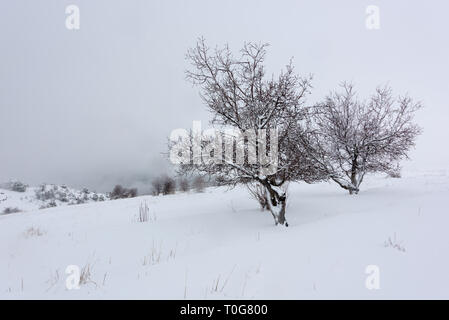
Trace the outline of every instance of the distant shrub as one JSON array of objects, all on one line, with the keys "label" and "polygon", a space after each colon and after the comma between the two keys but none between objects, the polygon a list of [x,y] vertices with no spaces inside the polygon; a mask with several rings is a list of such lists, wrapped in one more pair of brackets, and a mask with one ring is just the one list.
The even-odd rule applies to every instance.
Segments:
[{"label": "distant shrub", "polygon": [[35,190],[35,195],[37,199],[42,201],[53,200],[55,199],[55,191],[57,190],[56,186],[52,185],[42,184]]},{"label": "distant shrub", "polygon": [[388,177],[393,178],[401,178],[401,169],[399,166],[395,168],[388,171],[387,173]]},{"label": "distant shrub", "polygon": [[194,179],[193,184],[193,188],[194,188],[196,192],[204,192],[204,191],[206,184],[203,177],[202,176],[198,176]]},{"label": "distant shrub", "polygon": [[124,188],[120,185],[116,185],[110,194],[111,199],[116,199],[121,198],[124,192]]},{"label": "distant shrub", "polygon": [[13,181],[11,185],[11,190],[13,191],[20,192],[24,192],[26,191],[28,186],[25,184],[19,181]]},{"label": "distant shrub", "polygon": [[139,210],[138,222],[148,222],[149,218],[149,208],[147,203],[145,202],[141,203]]},{"label": "distant shrub", "polygon": [[175,180],[167,176],[163,178],[162,191],[163,194],[166,195],[175,193],[176,188],[176,184]]},{"label": "distant shrub", "polygon": [[[40,208],[47,208],[53,206],[53,203],[58,205],[58,201],[66,204],[71,205],[83,204],[92,201],[104,201],[108,198],[104,195],[89,191],[86,187],[81,190],[82,191],[69,188],[67,186],[63,185],[60,186],[51,184],[41,184],[35,191],[35,198],[45,203]],[[128,193],[135,196],[137,194],[137,190],[129,189]]]},{"label": "distant shrub", "polygon": [[180,179],[179,183],[179,187],[180,191],[185,192],[189,191],[190,187],[189,181],[185,178],[181,178],[183,179]]},{"label": "distant shrub", "polygon": [[162,180],[159,176],[158,178],[154,178],[151,183],[152,185],[152,194],[156,196],[162,193],[162,190],[163,184]]},{"label": "distant shrub", "polygon": [[40,228],[30,227],[24,233],[24,234],[26,238],[33,237],[38,237],[43,236],[46,232],[41,230]]},{"label": "distant shrub", "polygon": [[21,212],[23,211],[16,207],[8,207],[3,210],[3,214],[9,214]]},{"label": "distant shrub", "polygon": [[153,179],[151,183],[152,185],[152,194],[156,196],[161,194],[166,195],[175,193],[176,189],[176,181],[172,178],[166,175],[161,176]]},{"label": "distant shrub", "polygon": [[13,180],[11,181],[10,181],[1,185],[1,187],[7,190],[18,192],[25,192],[27,189],[28,185],[25,184],[19,181]]},{"label": "distant shrub", "polygon": [[138,191],[137,188],[130,188],[132,189],[128,189],[128,197],[131,198],[136,197],[138,195]]},{"label": "distant shrub", "polygon": [[55,201],[56,200],[50,200],[50,201],[40,206],[39,209],[45,209],[50,208],[57,207],[57,205]]},{"label": "distant shrub", "polygon": [[[137,188],[125,188],[120,185],[116,185],[110,194],[110,198],[113,200],[115,199],[132,198],[137,196]],[[99,200],[102,201],[104,200]]]}]

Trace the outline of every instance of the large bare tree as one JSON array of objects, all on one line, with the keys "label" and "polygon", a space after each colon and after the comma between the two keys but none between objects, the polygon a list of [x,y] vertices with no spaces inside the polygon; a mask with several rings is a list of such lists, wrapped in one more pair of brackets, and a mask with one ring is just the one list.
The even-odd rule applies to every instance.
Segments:
[{"label": "large bare tree", "polygon": [[376,91],[367,101],[359,101],[352,84],[342,83],[342,92],[333,92],[321,103],[311,108],[310,125],[313,130],[304,144],[308,152],[327,174],[327,176],[351,194],[357,194],[366,173],[398,171],[398,162],[402,159],[407,158],[408,151],[414,146],[416,137],[420,134],[421,130],[413,121],[415,112],[422,107],[420,103],[414,101],[408,96],[393,98],[391,87],[378,87]]},{"label": "large bare tree", "polygon": [[[275,223],[288,226],[285,218],[286,202],[286,182],[300,180],[312,182],[321,178],[314,165],[304,152],[298,152],[297,135],[302,133],[301,123],[305,120],[305,98],[310,88],[310,77],[302,78],[295,73],[291,61],[279,75],[267,77],[264,65],[267,44],[247,43],[242,48],[238,57],[234,57],[228,46],[211,50],[203,39],[199,39],[195,47],[188,51],[187,57],[192,67],[186,72],[188,80],[200,87],[202,100],[213,115],[212,124],[221,130],[222,134],[213,151],[209,148],[213,141],[201,140],[201,161],[195,161],[195,155],[191,156],[188,163],[182,163],[183,171],[195,171],[213,176],[220,184],[229,185],[256,183],[263,186],[268,200],[267,206],[273,216]],[[228,139],[225,128],[232,128],[238,132],[233,141]],[[218,161],[210,161],[204,157],[206,149],[207,154],[219,152]],[[223,147],[233,149],[231,154],[217,150]],[[266,159],[268,154],[268,161],[250,161],[250,159]],[[190,142],[197,138],[190,135]],[[238,151],[244,150],[244,155]],[[255,141],[250,137],[256,137]]]}]

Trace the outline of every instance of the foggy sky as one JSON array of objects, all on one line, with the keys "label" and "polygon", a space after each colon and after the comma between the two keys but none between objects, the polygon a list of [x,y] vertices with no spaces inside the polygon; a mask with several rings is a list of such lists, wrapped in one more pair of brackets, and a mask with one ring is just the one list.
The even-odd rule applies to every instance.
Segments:
[{"label": "foggy sky", "polygon": [[[0,2],[0,181],[16,178],[32,184],[44,182],[83,185],[93,188],[106,188],[113,182],[153,174],[170,167],[160,152],[166,152],[166,137],[176,128],[190,128],[193,120],[202,120],[205,127],[210,116],[198,95],[198,90],[185,81],[184,71],[188,66],[184,58],[187,49],[195,44],[197,37],[204,36],[212,47],[227,43],[237,51],[245,41],[269,42],[267,64],[270,71],[277,72],[293,57],[297,72],[304,75],[312,73],[314,87],[310,102],[320,99],[344,80],[352,81],[362,96],[366,96],[380,84],[391,84],[395,94],[409,94],[425,105],[416,118],[424,131],[411,155],[412,160],[404,163],[404,168],[435,169],[449,169],[449,153],[446,148],[449,131],[448,118],[449,66],[448,19],[449,5],[447,1],[354,0],[237,1],[199,0],[183,1],[105,0],[35,1],[12,0]],[[70,31],[65,28],[65,7],[71,3],[80,7],[80,30]],[[365,25],[367,5],[377,5],[380,9],[380,30],[368,30]]]}]

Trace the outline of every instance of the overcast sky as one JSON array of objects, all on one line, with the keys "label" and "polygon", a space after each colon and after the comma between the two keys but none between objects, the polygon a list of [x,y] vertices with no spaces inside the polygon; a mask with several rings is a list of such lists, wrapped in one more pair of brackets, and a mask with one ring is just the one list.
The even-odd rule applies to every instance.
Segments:
[{"label": "overcast sky", "polygon": [[[197,37],[204,36],[211,46],[228,44],[236,50],[246,41],[270,42],[267,60],[268,69],[276,73],[292,56],[299,74],[314,74],[312,102],[322,97],[344,80],[352,81],[363,95],[370,94],[378,84],[389,83],[397,94],[408,93],[426,106],[418,115],[418,122],[425,128],[410,162],[404,164],[405,168],[449,169],[449,153],[446,149],[449,132],[448,118],[449,66],[448,20],[449,5],[448,1],[310,0],[281,1],[153,0],[43,0],[37,1],[9,0],[0,3],[0,181],[15,177],[31,184],[43,182],[82,185],[100,189],[124,178],[151,174],[168,166],[160,153],[165,151],[166,138],[174,128],[190,128],[193,120],[203,120],[206,125],[209,116],[198,95],[198,90],[185,81],[184,71],[187,66],[184,57],[188,48],[194,45]],[[67,30],[65,9],[71,3],[80,8],[80,30]],[[377,5],[380,10],[380,30],[367,30],[365,23],[367,5]]]}]

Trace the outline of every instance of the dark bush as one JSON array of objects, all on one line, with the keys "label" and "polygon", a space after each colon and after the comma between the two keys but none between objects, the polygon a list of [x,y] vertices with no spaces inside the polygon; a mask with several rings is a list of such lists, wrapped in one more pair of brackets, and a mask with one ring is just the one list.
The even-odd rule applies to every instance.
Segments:
[{"label": "dark bush", "polygon": [[23,183],[18,181],[15,181],[11,183],[11,189],[12,191],[21,192],[25,192],[28,186],[27,185]]},{"label": "dark bush", "polygon": [[176,184],[175,180],[167,176],[163,178],[162,191],[163,194],[166,195],[175,193],[176,188]]},{"label": "dark bush", "polygon": [[12,180],[8,182],[0,185],[0,188],[3,188],[7,190],[18,192],[25,192],[27,189],[28,185],[25,184],[19,181],[13,180]]},{"label": "dark bush", "polygon": [[3,210],[3,214],[9,214],[21,212],[21,210],[16,207],[12,208],[14,207],[8,207]]},{"label": "dark bush", "polygon": [[160,178],[156,178],[152,180],[152,194],[156,196],[157,196],[162,193],[163,185],[162,179]]},{"label": "dark bush", "polygon": [[137,188],[125,188],[120,185],[116,185],[113,190],[110,194],[110,198],[113,200],[115,199],[132,198],[137,196]]},{"label": "dark bush", "polygon": [[183,178],[181,179],[180,179],[179,183],[179,187],[180,191],[185,192],[189,191],[190,187],[190,185],[188,180],[184,178]]},{"label": "dark bush", "polygon": [[45,209],[50,208],[57,207],[57,205],[55,201],[56,200],[52,200],[40,206],[39,209]]},{"label": "dark bush", "polygon": [[55,199],[55,191],[57,191],[57,190],[56,186],[52,185],[41,184],[35,191],[35,194],[37,199],[42,201],[53,200]]},{"label": "dark bush", "polygon": [[198,176],[194,179],[193,183],[193,187],[194,187],[196,192],[204,192],[204,191],[206,184],[202,176]]}]

